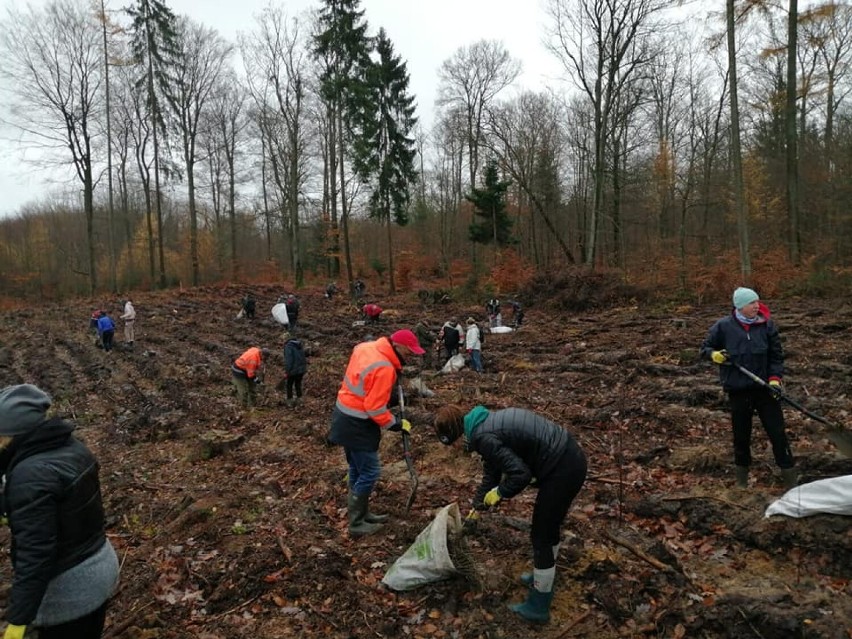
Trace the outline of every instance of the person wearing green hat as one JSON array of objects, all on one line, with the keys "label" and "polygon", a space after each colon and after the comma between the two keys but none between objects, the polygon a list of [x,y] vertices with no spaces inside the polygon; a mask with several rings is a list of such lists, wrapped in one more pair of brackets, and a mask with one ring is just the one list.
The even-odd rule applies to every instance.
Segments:
[{"label": "person wearing green hat", "polygon": [[738,287],[732,295],[733,308],[730,314],[714,323],[700,348],[701,357],[719,365],[720,381],[729,398],[732,425],[736,484],[738,488],[747,488],[751,455],[752,415],[757,413],[772,445],[773,453],[785,487],[792,488],[797,484],[797,472],[794,467],[794,460],[786,433],[782,407],[772,391],[752,380],[730,363],[735,363],[750,371],[780,391],[784,368],[784,357],[779,333],[767,306],[761,302],[758,293],[748,287]]},{"label": "person wearing green hat", "polygon": [[436,413],[433,426],[440,443],[450,446],[462,438],[466,451],[477,453],[484,460],[483,478],[473,498],[473,508],[467,516],[466,525],[475,524],[480,511],[488,509],[534,485],[538,490],[533,509],[530,536],[533,553],[533,572],[521,575],[521,582],[528,588],[526,601],[509,606],[511,610],[530,622],[545,623],[549,622],[561,530],[571,505],[583,486],[587,473],[586,455],[577,440],[563,427],[532,411],[516,408],[491,411],[483,406],[476,406],[467,412],[459,405],[444,405]]},{"label": "person wearing green hat", "polygon": [[52,400],[45,392],[30,383],[5,387],[0,393],[0,472],[5,478],[2,495],[2,509],[11,531],[11,557],[14,575],[4,617],[8,623],[2,639],[22,639],[30,627],[37,629],[40,639],[100,639],[103,630],[108,602],[118,582],[119,564],[115,551],[105,534],[105,517],[99,480],[99,465],[91,451],[73,435],[76,425],[64,419],[46,416]]}]

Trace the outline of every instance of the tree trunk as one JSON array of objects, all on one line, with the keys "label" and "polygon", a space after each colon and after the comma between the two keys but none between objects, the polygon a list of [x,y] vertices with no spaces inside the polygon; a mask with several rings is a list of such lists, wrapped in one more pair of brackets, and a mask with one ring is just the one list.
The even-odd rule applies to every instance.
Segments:
[{"label": "tree trunk", "polygon": [[787,68],[787,77],[785,119],[786,147],[786,173],[789,233],[789,252],[790,258],[794,265],[799,266],[801,259],[801,241],[799,225],[798,161],[797,126],[796,110],[797,90],[797,23],[798,17],[797,0],[789,0]]},{"label": "tree trunk", "polygon": [[741,272],[744,284],[749,284],[752,271],[750,257],[748,214],[744,183],[741,150],[741,140],[739,114],[735,27],[734,0],[726,0],[727,36],[730,92],[731,127],[731,145],[734,197],[734,203],[738,228],[738,234],[741,264]]}]

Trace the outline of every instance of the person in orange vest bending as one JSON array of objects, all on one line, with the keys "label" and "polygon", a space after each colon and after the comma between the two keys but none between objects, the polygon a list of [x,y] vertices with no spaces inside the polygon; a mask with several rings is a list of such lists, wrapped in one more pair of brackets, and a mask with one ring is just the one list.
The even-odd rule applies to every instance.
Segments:
[{"label": "person in orange vest bending", "polygon": [[405,419],[398,419],[388,408],[393,390],[397,382],[397,375],[409,357],[424,355],[424,350],[411,330],[403,329],[374,341],[362,342],[354,347],[341,384],[332,416],[329,442],[343,447],[348,467],[348,514],[350,536],[368,535],[377,532],[388,516],[369,512],[369,498],[381,472],[381,465],[378,452],[382,431],[387,430],[410,432],[411,424]]},{"label": "person in orange vest bending", "polygon": [[266,348],[251,347],[232,363],[231,369],[233,383],[236,389],[239,403],[246,408],[252,408],[256,401],[255,387],[262,381],[263,366],[264,360],[269,356],[269,352]]}]

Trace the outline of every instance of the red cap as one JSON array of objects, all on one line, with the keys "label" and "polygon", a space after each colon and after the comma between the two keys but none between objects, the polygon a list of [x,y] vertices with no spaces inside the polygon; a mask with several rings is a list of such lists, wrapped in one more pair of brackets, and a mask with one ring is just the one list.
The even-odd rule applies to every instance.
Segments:
[{"label": "red cap", "polygon": [[416,355],[421,355],[425,353],[424,349],[420,347],[418,340],[412,331],[407,329],[402,329],[392,334],[390,338],[393,343],[399,344],[407,347]]}]

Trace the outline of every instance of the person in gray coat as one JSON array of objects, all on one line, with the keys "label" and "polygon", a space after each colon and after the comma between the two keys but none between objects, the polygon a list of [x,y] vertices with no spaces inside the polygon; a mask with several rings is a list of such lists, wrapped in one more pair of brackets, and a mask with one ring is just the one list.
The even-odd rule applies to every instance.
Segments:
[{"label": "person in gray coat", "polygon": [[12,531],[11,557],[14,575],[6,608],[7,627],[3,639],[21,639],[29,627],[37,628],[40,639],[100,639],[103,630],[108,601],[117,585],[119,570],[117,555],[105,534],[105,518],[99,480],[99,465],[91,451],[72,434],[76,425],[60,418],[48,418],[51,397],[34,385],[22,384],[4,388],[0,393],[0,472],[3,476],[2,509]]},{"label": "person in gray coat", "polygon": [[468,516],[467,523],[475,522],[479,511],[496,506],[501,500],[512,498],[534,483],[538,490],[532,515],[531,538],[533,550],[533,573],[521,575],[521,581],[529,587],[527,600],[509,607],[530,622],[546,623],[550,617],[556,562],[560,541],[560,531],[572,503],[585,481],[587,470],[586,456],[576,440],[562,427],[531,411],[515,408],[493,411],[478,405],[466,414],[460,406],[448,405],[439,409],[434,422],[435,433],[443,444],[451,445],[463,436],[466,450],[478,453],[484,462],[483,479],[473,499],[473,508]]}]

